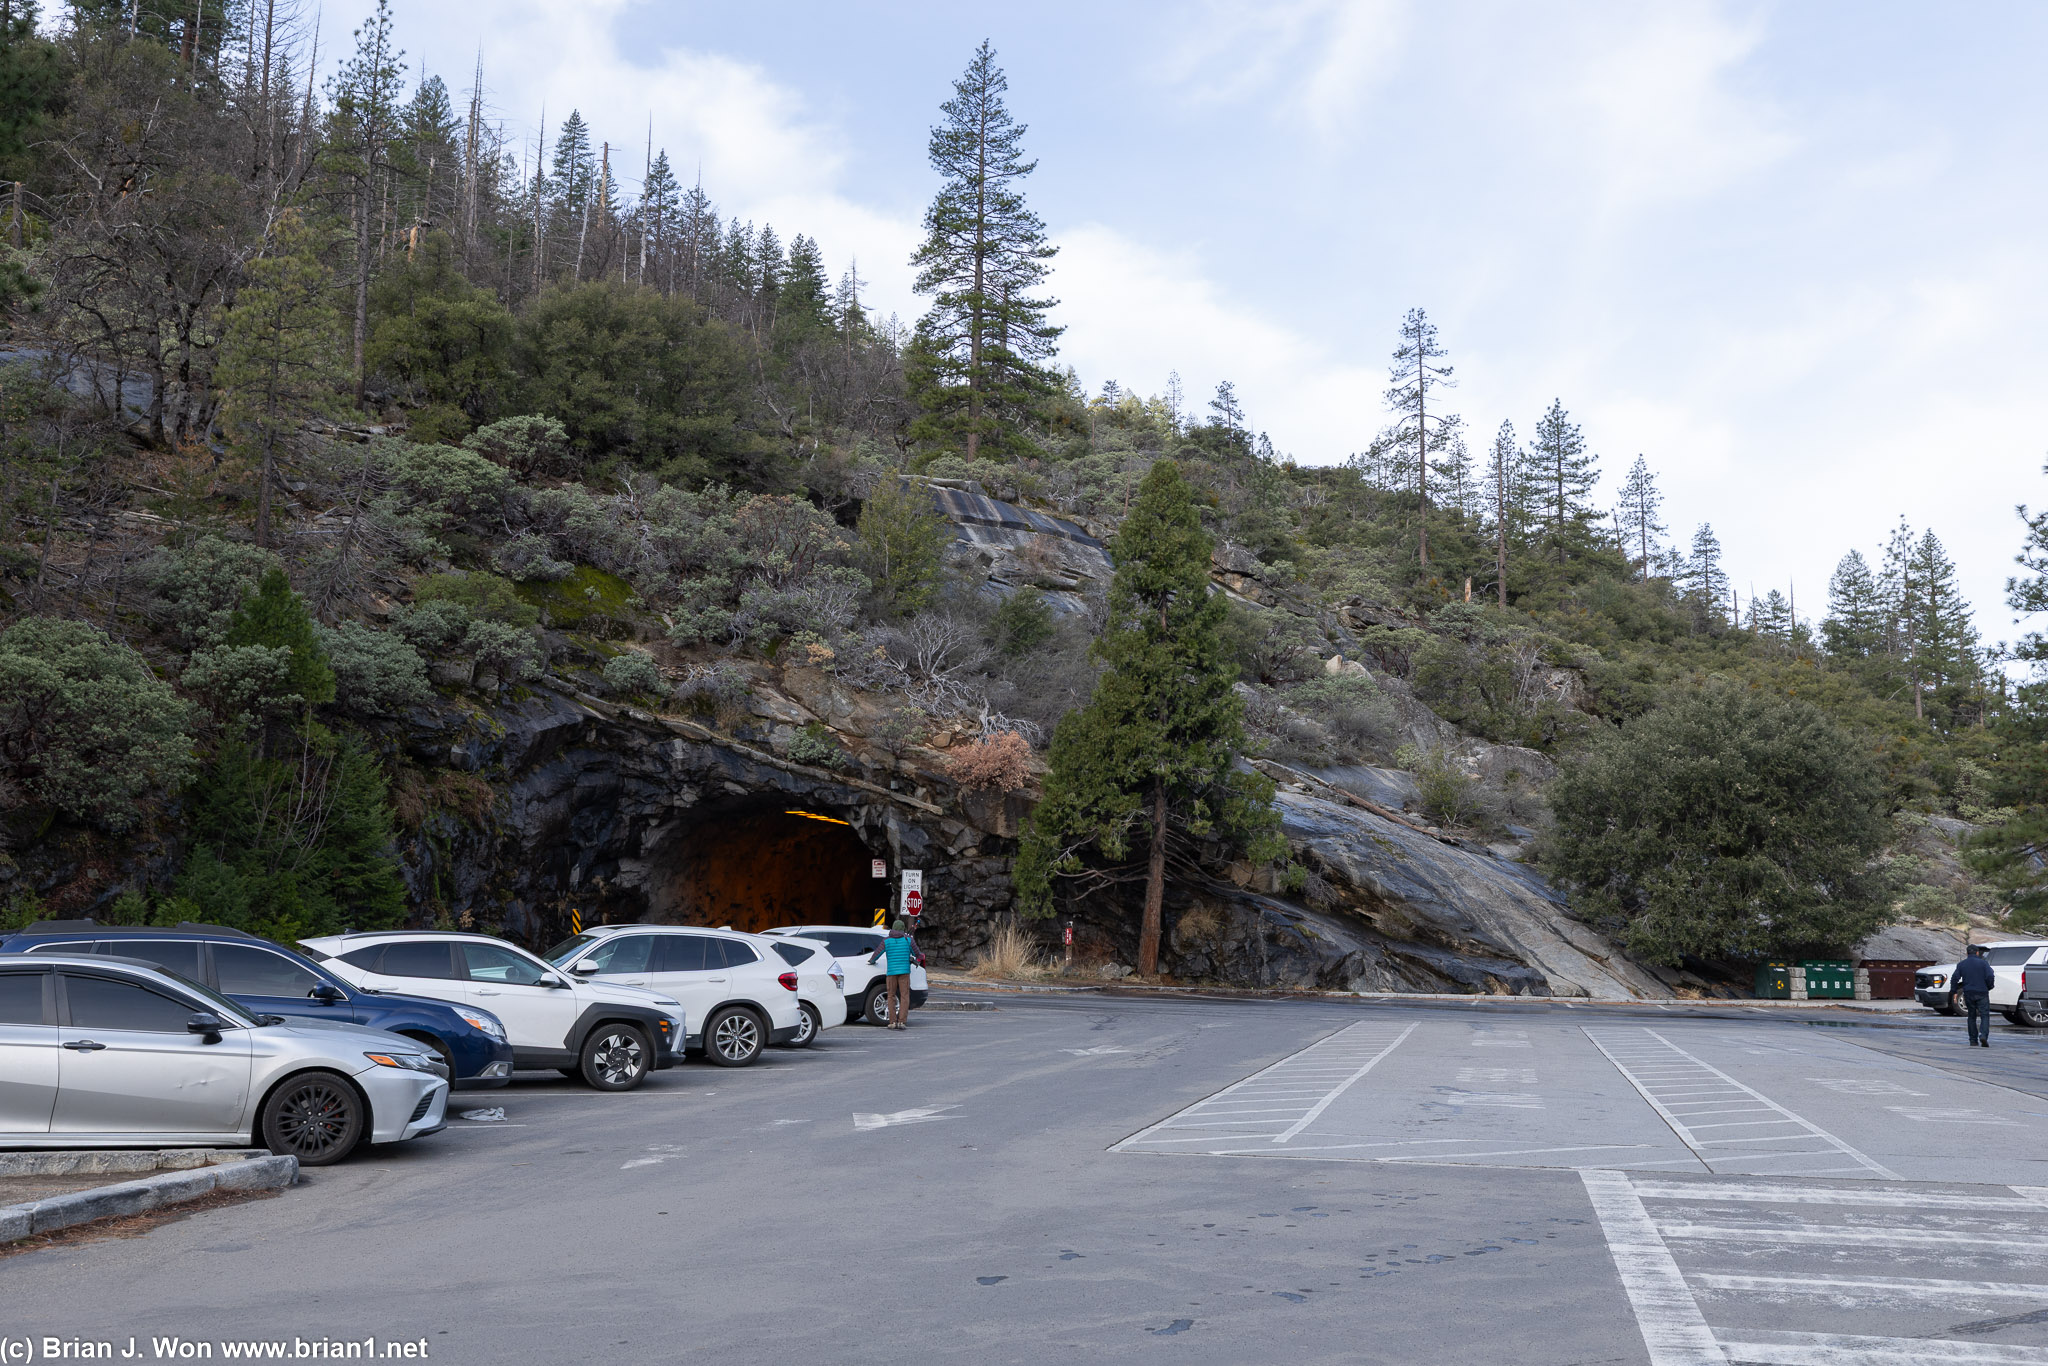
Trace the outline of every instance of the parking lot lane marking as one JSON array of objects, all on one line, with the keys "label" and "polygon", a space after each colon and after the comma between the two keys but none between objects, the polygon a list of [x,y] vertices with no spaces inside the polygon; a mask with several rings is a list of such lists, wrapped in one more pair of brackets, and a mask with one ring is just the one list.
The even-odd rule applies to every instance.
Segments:
[{"label": "parking lot lane marking", "polygon": [[[1708,1149],[1761,1141],[1798,1142],[1817,1140],[1878,1178],[1896,1181],[1903,1178],[1842,1140],[1683,1049],[1654,1029],[1580,1028],[1586,1036],[1687,1146],[1708,1159]],[[1781,1121],[1759,1121],[1798,1129],[1802,1132],[1773,1139],[1701,1139],[1693,1128],[1666,1100],[1677,1090],[1698,1097],[1711,1077],[1731,1103],[1744,1099],[1783,1117]],[[1774,1155],[1759,1152],[1742,1155],[1745,1163],[1818,1155],[1804,1146]],[[1701,1124],[1699,1130],[1722,1126]]]},{"label": "parking lot lane marking", "polygon": [[1718,1273],[1696,1273],[1689,1278],[1691,1284],[1702,1289],[1744,1294],[1790,1294],[1794,1295],[1888,1297],[1932,1300],[1949,1303],[1959,1300],[2007,1298],[2038,1302],[2048,1293],[2048,1286],[2039,1284],[1916,1278],[1867,1278],[1824,1276],[1765,1276]]},{"label": "parking lot lane marking", "polygon": [[1729,1359],[1720,1349],[1671,1254],[1625,1173],[1605,1170],[1581,1170],[1580,1175],[1641,1332],[1651,1366],[1726,1366]]},{"label": "parking lot lane marking", "polygon": [[955,1119],[963,1117],[942,1112],[958,1108],[956,1104],[932,1107],[921,1107],[883,1114],[855,1112],[852,1117],[855,1129],[861,1131],[934,1121]]},{"label": "parking lot lane marking", "polygon": [[1977,1196],[1850,1187],[1724,1186],[1707,1182],[1659,1183],[1638,1181],[1635,1186],[1641,1199],[1663,1200],[1754,1203],[1815,1204],[1910,1209],[1983,1210],[1993,1212],[2011,1212],[2012,1204],[2001,1197]]},{"label": "parking lot lane marking", "polygon": [[1405,1029],[1313,1105],[1292,1125],[1272,1140],[1276,1144],[1284,1144],[1311,1124],[1342,1094],[1371,1071],[1377,1065],[1418,1029],[1418,1023],[1410,1023]]},{"label": "parking lot lane marking", "polygon": [[1646,1144],[1615,1145],[1601,1144],[1507,1150],[1493,1150],[1468,1153],[1448,1154],[1424,1154],[1388,1157],[1380,1160],[1389,1162],[1430,1161],[1484,1157],[1598,1151],[1635,1150],[1650,1147]]},{"label": "parking lot lane marking", "polygon": [[1868,1228],[1845,1226],[1812,1226],[1798,1229],[1756,1224],[1712,1225],[1661,1219],[1654,1222],[1666,1239],[1689,1242],[1738,1242],[1755,1245],[1808,1245],[1913,1248],[1952,1248],[1982,1251],[2032,1252],[2048,1258],[2048,1249],[2036,1230],[2026,1230],[2023,1238],[1998,1238],[1978,1230]]},{"label": "parking lot lane marking", "polygon": [[1926,1366],[1930,1363],[1947,1366],[2040,1366],[2045,1354],[2040,1347],[1945,1340],[1756,1330],[1743,1329],[1744,1340],[1726,1342],[1726,1360],[1768,1366]]},{"label": "parking lot lane marking", "polygon": [[2007,1187],[2017,1194],[2038,1204],[2048,1205],[2048,1187],[2015,1185]]}]

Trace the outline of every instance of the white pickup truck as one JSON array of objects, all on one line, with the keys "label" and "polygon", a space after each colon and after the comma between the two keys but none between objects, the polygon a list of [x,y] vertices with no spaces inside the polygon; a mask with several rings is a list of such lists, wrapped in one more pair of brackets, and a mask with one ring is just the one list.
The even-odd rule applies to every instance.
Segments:
[{"label": "white pickup truck", "polygon": [[[2048,939],[1993,941],[1980,945],[1995,976],[1989,1002],[1993,1010],[2001,1012],[2014,1024],[2038,1027],[2048,1026],[2048,970],[2034,973],[2041,999],[2028,1000],[2023,993],[2022,977],[2028,967],[2048,969]],[[1962,1002],[1954,986],[1956,963],[1933,963],[1915,971],[1915,998],[1945,1015],[1961,1014]]]}]

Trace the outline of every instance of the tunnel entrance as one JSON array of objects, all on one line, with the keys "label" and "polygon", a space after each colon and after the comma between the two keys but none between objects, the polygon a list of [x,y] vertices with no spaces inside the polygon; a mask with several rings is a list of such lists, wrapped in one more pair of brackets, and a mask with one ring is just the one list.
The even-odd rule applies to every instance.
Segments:
[{"label": "tunnel entrance", "polygon": [[887,904],[890,882],[871,877],[870,852],[850,826],[834,818],[798,810],[755,810],[711,815],[698,822],[681,841],[678,860],[670,879],[667,917],[676,923],[731,927],[737,931],[754,932],[790,924],[870,925],[876,908]]}]

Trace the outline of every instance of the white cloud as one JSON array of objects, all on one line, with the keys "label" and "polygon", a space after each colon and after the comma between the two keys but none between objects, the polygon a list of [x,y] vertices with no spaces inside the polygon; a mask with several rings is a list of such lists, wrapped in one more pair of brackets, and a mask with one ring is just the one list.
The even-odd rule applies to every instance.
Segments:
[{"label": "white cloud", "polygon": [[1203,102],[1237,102],[1267,97],[1282,115],[1301,118],[1324,136],[1341,132],[1392,68],[1407,32],[1407,0],[1209,0],[1181,26],[1183,33],[1158,62],[1154,75],[1190,99]]}]

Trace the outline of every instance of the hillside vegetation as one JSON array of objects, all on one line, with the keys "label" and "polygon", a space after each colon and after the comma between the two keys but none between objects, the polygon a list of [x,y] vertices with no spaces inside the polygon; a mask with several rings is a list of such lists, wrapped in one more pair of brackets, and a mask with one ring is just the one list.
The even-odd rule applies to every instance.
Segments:
[{"label": "hillside vegetation", "polygon": [[[1231,777],[1230,754],[1304,769],[1404,768],[1432,825],[1525,850],[1573,893],[1575,910],[1666,962],[1843,949],[1885,920],[2041,924],[2042,698],[1980,642],[1937,534],[1900,525],[1845,553],[1817,624],[1778,590],[1741,599],[1709,525],[1679,533],[1642,456],[1596,501],[1599,466],[1563,400],[1478,435],[1452,410],[1453,358],[1420,308],[1392,325],[1389,389],[1357,414],[1361,449],[1339,464],[1301,464],[1275,449],[1225,381],[1206,400],[1091,385],[1061,366],[1045,281],[1057,248],[1023,196],[1032,166],[992,50],[975,53],[931,135],[936,191],[912,268],[930,310],[913,326],[873,315],[858,271],[801,230],[729,220],[659,152],[637,166],[572,111],[538,163],[436,77],[408,87],[399,18],[384,5],[309,87],[303,13],[286,3],[76,3],[44,26],[17,0],[0,60],[6,346],[0,366],[0,911],[222,921],[292,935],[444,914],[397,860],[397,836],[438,812],[471,819],[494,799],[488,776],[422,766],[397,739],[414,708],[489,708],[539,686],[614,697],[739,733],[759,664],[820,669],[879,708],[858,754],[822,726],[777,741],[794,761],[849,766],[961,733],[951,772],[960,787],[1055,793],[1029,841],[1027,912],[1128,879],[1182,874],[1251,856],[1289,893],[1314,891],[1255,810],[1271,790]],[[1051,562],[998,585],[960,570],[925,480],[1052,512],[1109,539],[1153,496],[1191,520],[1150,589],[1132,566],[1165,562],[1138,533],[1116,541],[1118,588],[1091,594]],[[1113,759],[1110,737],[1164,706],[1194,717],[1172,742]],[[1476,740],[1540,755],[1507,775],[1481,773],[1417,708]],[[2048,526],[2032,518],[2014,608],[2041,611]],[[1188,603],[1207,555],[1216,606]]]}]

